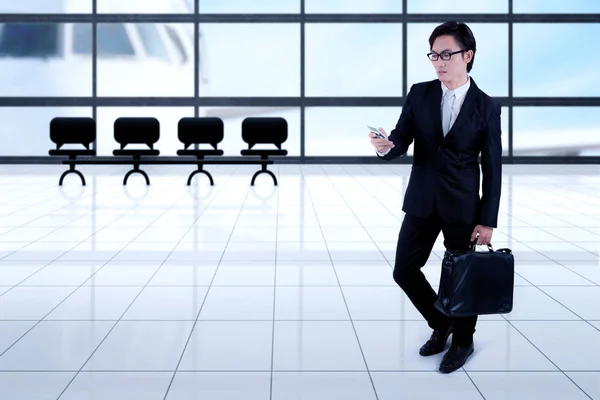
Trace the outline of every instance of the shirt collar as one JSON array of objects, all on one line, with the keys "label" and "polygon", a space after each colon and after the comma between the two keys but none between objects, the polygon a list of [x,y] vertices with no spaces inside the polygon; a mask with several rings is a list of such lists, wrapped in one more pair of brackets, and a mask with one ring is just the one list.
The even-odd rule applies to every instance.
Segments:
[{"label": "shirt collar", "polygon": [[[468,75],[468,79],[466,83],[455,89],[455,94],[456,98],[460,98],[460,97],[465,95],[467,92],[470,86],[470,78]],[[442,92],[442,97],[445,96],[447,91],[449,90],[443,82],[441,82]]]}]

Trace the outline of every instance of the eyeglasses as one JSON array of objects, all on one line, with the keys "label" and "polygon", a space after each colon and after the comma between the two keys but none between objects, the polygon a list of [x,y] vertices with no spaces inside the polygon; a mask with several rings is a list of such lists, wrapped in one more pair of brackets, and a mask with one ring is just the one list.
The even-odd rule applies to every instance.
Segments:
[{"label": "eyeglasses", "polygon": [[439,57],[440,58],[445,61],[446,61],[450,60],[452,55],[464,52],[467,50],[458,50],[460,51],[450,52],[443,52],[439,54],[435,52],[431,52],[427,54],[428,58],[432,61],[437,61]]}]

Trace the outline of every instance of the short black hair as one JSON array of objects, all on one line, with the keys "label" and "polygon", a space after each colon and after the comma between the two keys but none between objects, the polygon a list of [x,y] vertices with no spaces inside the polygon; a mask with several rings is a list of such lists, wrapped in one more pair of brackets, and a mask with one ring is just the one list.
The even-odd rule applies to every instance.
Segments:
[{"label": "short black hair", "polygon": [[473,54],[472,60],[467,65],[467,72],[471,71],[474,62],[476,49],[476,40],[470,28],[464,23],[453,21],[449,21],[438,26],[434,29],[429,39],[430,48],[431,50],[437,37],[442,36],[449,35],[453,37],[459,45],[460,49],[465,51],[472,50]]}]

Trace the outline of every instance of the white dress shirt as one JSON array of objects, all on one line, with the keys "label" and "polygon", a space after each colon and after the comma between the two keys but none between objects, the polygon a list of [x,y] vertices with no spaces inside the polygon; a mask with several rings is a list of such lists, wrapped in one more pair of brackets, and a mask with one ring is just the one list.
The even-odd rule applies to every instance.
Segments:
[{"label": "white dress shirt", "polygon": [[[464,102],[465,98],[470,86],[470,79],[468,76],[467,82],[454,90],[455,97],[452,104],[451,110],[449,127],[451,128],[456,120],[460,110]],[[444,121],[443,108],[444,110],[445,101],[453,101],[450,97],[447,98],[446,96],[449,90],[443,82],[441,82],[442,93],[442,97],[440,107],[440,111],[442,114],[442,121]],[[385,153],[379,152],[377,149],[376,152],[381,156],[385,155],[392,149],[388,149]],[[444,136],[445,136],[447,132],[444,132]]]}]

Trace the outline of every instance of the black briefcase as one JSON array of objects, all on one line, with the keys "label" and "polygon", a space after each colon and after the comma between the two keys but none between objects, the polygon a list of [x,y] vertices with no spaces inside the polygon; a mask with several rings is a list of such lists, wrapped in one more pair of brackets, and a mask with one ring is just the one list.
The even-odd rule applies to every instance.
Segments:
[{"label": "black briefcase", "polygon": [[445,252],[442,264],[440,283],[435,307],[446,315],[453,317],[511,313],[513,306],[514,278],[514,259],[511,249],[504,248],[494,251],[490,244],[487,251],[476,251],[474,242],[467,251]]}]

